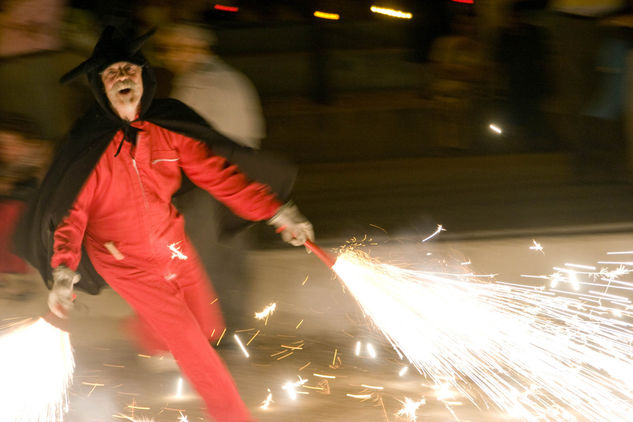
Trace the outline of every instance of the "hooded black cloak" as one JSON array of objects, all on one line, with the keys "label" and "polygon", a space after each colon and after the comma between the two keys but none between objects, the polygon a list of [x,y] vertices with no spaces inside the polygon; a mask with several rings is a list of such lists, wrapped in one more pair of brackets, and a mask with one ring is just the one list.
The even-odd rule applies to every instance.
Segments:
[{"label": "hooded black cloak", "polygon": [[[156,86],[153,69],[138,50],[146,35],[136,40],[131,40],[112,27],[108,27],[103,33],[90,58],[61,78],[65,82],[86,73],[97,104],[75,123],[67,138],[58,150],[35,198],[30,204],[16,231],[15,242],[16,253],[31,264],[39,271],[48,287],[52,288],[50,261],[53,254],[53,238],[56,227],[67,214],[80,190],[117,131],[124,130],[126,141],[135,142],[136,129],[116,115],[110,107],[99,73],[111,64],[121,61],[127,61],[143,66],[143,93],[138,121],[147,121],[167,129],[204,142],[217,154],[236,164],[249,178],[268,185],[282,202],[288,200],[296,177],[296,168],[283,158],[261,151],[257,151],[237,144],[213,129],[204,119],[187,106],[175,99],[153,99]],[[77,270],[82,275],[77,287],[91,294],[97,294],[106,283],[96,271],[86,253],[82,251],[82,258]],[[220,219],[221,231],[235,232],[251,223],[238,217],[224,207]],[[183,173],[183,186],[177,195],[192,189],[199,189],[189,181]]]}]

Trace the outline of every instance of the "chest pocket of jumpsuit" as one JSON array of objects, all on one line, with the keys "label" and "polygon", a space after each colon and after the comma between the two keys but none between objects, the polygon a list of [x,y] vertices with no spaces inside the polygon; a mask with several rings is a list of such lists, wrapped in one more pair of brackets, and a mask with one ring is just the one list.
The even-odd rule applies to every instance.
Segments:
[{"label": "chest pocket of jumpsuit", "polygon": [[152,170],[168,177],[176,174],[180,174],[180,158],[176,150],[154,150],[151,154],[151,164]]}]

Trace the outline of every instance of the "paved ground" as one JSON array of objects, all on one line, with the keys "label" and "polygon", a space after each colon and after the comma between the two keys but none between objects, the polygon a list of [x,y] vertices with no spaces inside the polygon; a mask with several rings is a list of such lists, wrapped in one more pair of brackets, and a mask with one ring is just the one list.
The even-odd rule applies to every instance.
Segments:
[{"label": "paved ground", "polygon": [[[460,396],[438,401],[438,392],[420,374],[410,371],[402,377],[398,375],[404,364],[384,340],[363,317],[355,302],[319,260],[299,249],[285,248],[251,251],[247,260],[252,276],[246,296],[249,308],[254,312],[275,301],[278,308],[266,325],[252,318],[237,334],[246,342],[260,329],[259,335],[248,345],[249,359],[235,345],[230,331],[223,341],[227,347],[219,349],[236,379],[245,400],[260,421],[364,421],[371,422],[408,420],[395,415],[406,397],[417,400],[424,398],[428,402],[417,411],[418,420],[437,422],[456,420],[485,422],[514,420],[497,412],[478,410]],[[66,422],[119,421],[114,415],[147,416],[158,422],[177,422],[180,410],[191,421],[202,420],[201,403],[186,385],[180,394],[178,388],[179,373],[163,360],[141,358],[119,328],[120,321],[129,314],[129,308],[108,289],[96,298],[80,294],[70,330],[77,360],[77,367]],[[479,273],[497,273],[500,280],[517,281],[520,274],[549,274],[552,266],[568,262],[591,264],[605,258],[607,251],[632,250],[631,233],[536,237],[544,248],[545,255],[531,250],[532,237],[516,237],[501,239],[454,241],[438,241],[423,245],[418,242],[393,241],[375,248],[379,256],[413,266],[432,254],[437,261],[469,259]],[[33,294],[25,301],[13,301],[5,294],[0,305],[0,317],[34,316],[45,312],[45,290],[36,284]],[[299,376],[308,380],[295,401],[282,388],[287,381],[297,381]],[[280,359],[278,352],[293,344],[303,346],[290,356]],[[260,408],[270,389],[273,401],[268,410]],[[378,356],[372,359],[365,348],[368,342],[374,346]],[[362,353],[356,357],[355,348],[358,341],[363,343]],[[371,398],[363,400],[347,394],[370,394]],[[323,379],[316,374],[337,377]]]}]

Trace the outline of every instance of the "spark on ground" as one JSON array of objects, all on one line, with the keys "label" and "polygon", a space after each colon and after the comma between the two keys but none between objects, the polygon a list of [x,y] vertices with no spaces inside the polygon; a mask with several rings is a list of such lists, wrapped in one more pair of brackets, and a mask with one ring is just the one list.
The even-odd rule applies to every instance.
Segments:
[{"label": "spark on ground", "polygon": [[542,253],[543,254],[544,254],[542,245],[535,240],[533,238],[532,242],[533,242],[532,246],[529,247],[530,250],[534,250]]},{"label": "spark on ground", "polygon": [[276,303],[272,303],[267,306],[260,312],[256,312],[255,314],[255,318],[261,320],[266,318],[266,319],[275,311],[276,307]]},{"label": "spark on ground", "polygon": [[422,399],[418,401],[415,401],[405,396],[405,401],[401,402],[403,406],[395,415],[408,417],[412,421],[416,421],[417,419],[416,413],[419,408],[420,407],[426,404],[426,400]]},{"label": "spark on ground", "polygon": [[266,398],[262,403],[260,407],[260,408],[265,410],[269,408],[270,404],[273,403],[272,397],[272,393],[270,389],[267,389],[268,393]]},{"label": "spark on ground", "polygon": [[438,235],[441,231],[446,231],[443,227],[442,225],[438,225],[437,228],[434,233],[433,233],[421,241],[423,243],[433,238]]}]

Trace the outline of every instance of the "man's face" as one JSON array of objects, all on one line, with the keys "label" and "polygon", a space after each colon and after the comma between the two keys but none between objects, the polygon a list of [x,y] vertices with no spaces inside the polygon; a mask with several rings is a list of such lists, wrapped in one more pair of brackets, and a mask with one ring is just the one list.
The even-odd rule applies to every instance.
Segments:
[{"label": "man's face", "polygon": [[132,108],[137,109],[143,93],[142,72],[142,67],[133,63],[125,62],[118,62],[109,66],[101,73],[101,77],[107,97],[114,109],[121,115],[120,110],[128,110]]}]

